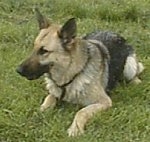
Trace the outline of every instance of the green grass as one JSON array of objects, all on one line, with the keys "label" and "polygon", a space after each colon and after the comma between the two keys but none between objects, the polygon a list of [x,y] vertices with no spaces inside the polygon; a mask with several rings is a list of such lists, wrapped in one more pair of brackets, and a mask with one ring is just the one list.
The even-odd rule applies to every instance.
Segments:
[{"label": "green grass", "polygon": [[[150,57],[150,2],[147,0],[90,0],[76,0],[72,1],[66,0],[18,0],[20,1],[12,0],[1,1],[0,2],[0,67],[0,142],[149,142],[150,138]],[[34,39],[38,32],[38,28],[33,10],[35,6],[39,7],[41,11],[56,23],[63,23],[69,18],[76,17],[78,25],[78,34],[79,36],[97,29],[105,30],[109,30],[120,33],[122,35],[134,46],[139,58],[143,63],[146,69],[141,76],[143,83],[137,86],[135,85],[120,84],[112,93],[113,107],[107,111],[96,115],[88,124],[84,135],[76,138],[68,138],[66,131],[72,121],[74,116],[78,109],[78,106],[66,103],[62,104],[53,110],[48,110],[44,113],[40,113],[39,108],[43,98],[47,94],[42,78],[35,81],[28,81],[18,75],[15,71],[16,66],[29,54],[32,49]]]}]

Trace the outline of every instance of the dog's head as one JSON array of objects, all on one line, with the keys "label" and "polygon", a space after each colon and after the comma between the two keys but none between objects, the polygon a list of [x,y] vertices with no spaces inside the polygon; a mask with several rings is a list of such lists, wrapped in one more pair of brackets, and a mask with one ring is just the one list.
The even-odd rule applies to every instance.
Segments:
[{"label": "dog's head", "polygon": [[36,13],[39,26],[40,30],[39,34],[35,40],[34,44],[34,48],[32,53],[30,57],[29,57],[18,66],[17,71],[19,74],[25,77],[30,80],[36,79],[43,75],[45,73],[49,72],[49,71],[53,65],[58,63],[62,65],[65,61],[65,65],[69,64],[69,59],[68,61],[69,55],[69,51],[74,45],[74,39],[76,35],[76,23],[74,18],[70,19],[62,26],[50,23],[36,8]]}]

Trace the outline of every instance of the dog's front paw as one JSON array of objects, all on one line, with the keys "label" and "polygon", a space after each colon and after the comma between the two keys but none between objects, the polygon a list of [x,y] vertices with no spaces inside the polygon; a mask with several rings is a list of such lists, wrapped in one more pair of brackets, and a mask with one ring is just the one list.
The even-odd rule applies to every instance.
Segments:
[{"label": "dog's front paw", "polygon": [[40,107],[40,111],[43,112],[47,109],[44,105],[41,105]]},{"label": "dog's front paw", "polygon": [[48,95],[44,100],[44,101],[41,106],[40,109],[41,112],[45,111],[47,108],[52,108],[52,109],[56,106],[56,102],[57,102],[55,97],[51,95]]},{"label": "dog's front paw", "polygon": [[71,137],[78,136],[84,133],[84,127],[83,129],[82,125],[79,124],[75,121],[74,121],[68,130],[68,135]]}]

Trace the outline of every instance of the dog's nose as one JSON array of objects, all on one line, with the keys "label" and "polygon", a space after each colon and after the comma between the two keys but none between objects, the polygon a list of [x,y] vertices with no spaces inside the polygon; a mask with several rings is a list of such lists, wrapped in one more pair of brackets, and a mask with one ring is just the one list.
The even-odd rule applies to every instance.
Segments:
[{"label": "dog's nose", "polygon": [[20,74],[22,74],[23,70],[24,69],[20,66],[19,65],[16,69],[16,72]]}]

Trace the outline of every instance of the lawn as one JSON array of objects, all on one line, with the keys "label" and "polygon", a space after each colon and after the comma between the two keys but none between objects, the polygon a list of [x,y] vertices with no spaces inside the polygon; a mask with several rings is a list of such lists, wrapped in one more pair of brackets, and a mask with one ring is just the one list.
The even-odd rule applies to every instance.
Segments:
[{"label": "lawn", "polygon": [[[73,0],[75,1],[64,0],[0,0],[0,72],[0,142],[149,142],[150,140],[150,1],[148,0]],[[38,28],[35,16],[34,9],[35,6],[39,7],[40,11],[55,23],[62,23],[72,17],[76,17],[78,26],[78,36],[80,36],[97,29],[106,30],[110,30],[121,34],[132,45],[133,45],[138,55],[139,60],[145,65],[145,70],[140,76],[143,81],[140,85],[134,85],[122,83],[110,94],[113,101],[113,107],[107,111],[102,112],[94,117],[87,125],[85,132],[85,134],[75,138],[68,138],[66,131],[73,119],[75,114],[78,110],[78,106],[66,103],[62,103],[53,110],[49,109],[42,114],[39,110],[40,104],[47,93],[43,82],[43,78],[33,81],[29,81],[23,78],[16,73],[15,70],[17,66],[23,59],[29,55],[32,49],[34,39],[38,32]]]}]

